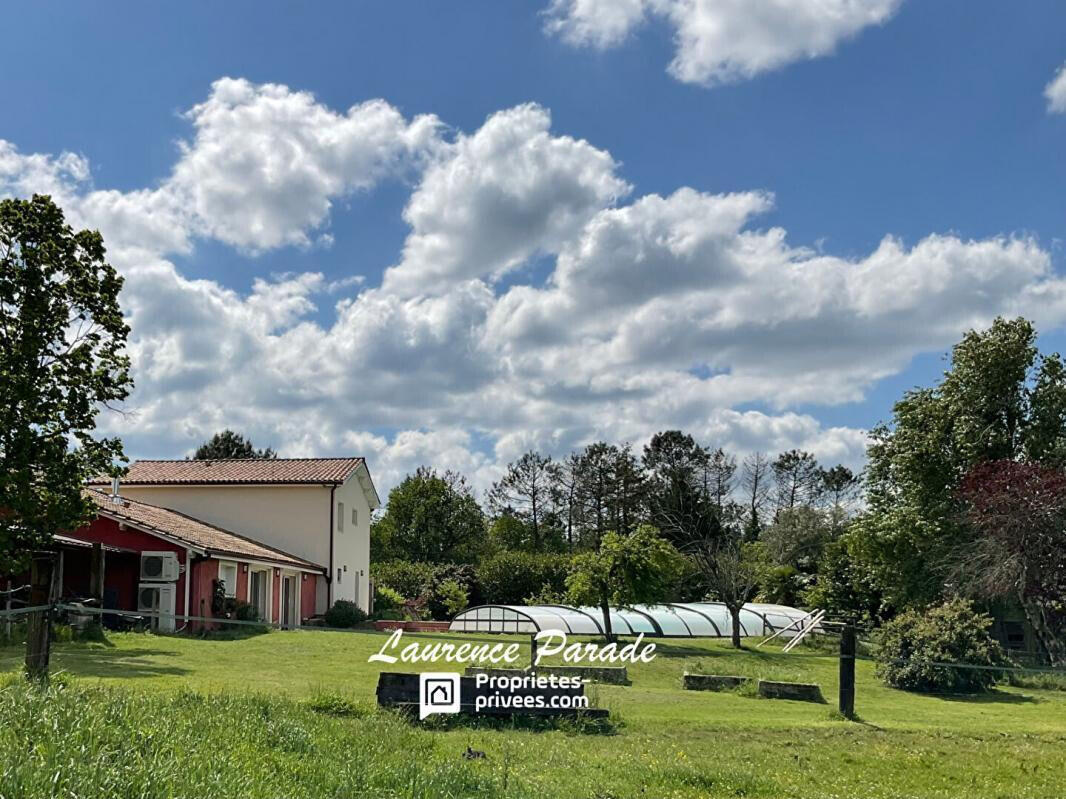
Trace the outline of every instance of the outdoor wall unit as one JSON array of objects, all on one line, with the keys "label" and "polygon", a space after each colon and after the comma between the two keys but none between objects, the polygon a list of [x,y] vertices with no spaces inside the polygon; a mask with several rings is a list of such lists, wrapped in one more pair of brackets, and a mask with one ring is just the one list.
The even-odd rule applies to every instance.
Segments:
[{"label": "outdoor wall unit", "polygon": [[141,553],[140,570],[140,580],[147,581],[174,582],[179,578],[180,568],[176,553],[167,551],[146,551]]},{"label": "outdoor wall unit", "polygon": [[175,627],[176,586],[167,583],[140,583],[138,587],[138,612],[153,614],[151,618],[151,628],[162,632],[173,632]]}]

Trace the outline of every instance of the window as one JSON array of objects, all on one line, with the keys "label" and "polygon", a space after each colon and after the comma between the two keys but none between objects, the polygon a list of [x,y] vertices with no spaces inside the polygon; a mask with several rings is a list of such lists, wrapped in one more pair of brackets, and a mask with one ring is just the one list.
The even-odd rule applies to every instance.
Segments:
[{"label": "window", "polygon": [[354,528],[358,525],[358,509],[354,508],[353,507],[351,515],[351,522]]},{"label": "window", "polygon": [[233,562],[227,562],[223,561],[219,563],[219,574],[218,578],[223,584],[226,597],[236,597],[237,575],[237,564]]},{"label": "window", "polygon": [[337,531],[344,531],[344,503],[338,503],[337,522]]}]

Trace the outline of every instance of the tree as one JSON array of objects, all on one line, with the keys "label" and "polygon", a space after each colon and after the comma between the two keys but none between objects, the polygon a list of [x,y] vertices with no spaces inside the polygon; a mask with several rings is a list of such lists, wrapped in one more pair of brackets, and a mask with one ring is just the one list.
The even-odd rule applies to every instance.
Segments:
[{"label": "tree", "polygon": [[33,548],[51,547],[55,533],[76,528],[93,517],[94,504],[82,492],[88,478],[113,471],[113,462],[124,459],[119,439],[93,436],[99,411],[126,398],[132,386],[125,348],[128,332],[117,300],[123,280],[106,261],[102,236],[93,230],[74,231],[65,222],[63,212],[48,197],[36,195],[30,200],[0,200],[0,510],[0,571],[11,572],[23,568]]},{"label": "tree", "polygon": [[740,648],[740,612],[745,603],[752,601],[757,594],[761,578],[769,566],[762,542],[744,542],[738,534],[727,534],[690,541],[682,550],[694,563],[699,575],[712,597],[723,603],[730,613],[732,625],[731,640],[733,647]]},{"label": "tree", "polygon": [[375,525],[375,537],[386,543],[393,555],[410,560],[432,563],[455,563],[471,561],[484,546],[486,536],[485,521],[481,510],[462,476],[449,470],[442,474],[423,466],[390,491],[386,511]]},{"label": "tree", "polygon": [[553,488],[555,506],[561,510],[560,515],[565,517],[565,536],[567,549],[573,552],[575,531],[581,526],[582,512],[582,505],[579,494],[581,480],[582,460],[578,454],[572,452],[560,465],[555,474],[555,480]]},{"label": "tree", "polygon": [[833,528],[830,514],[808,506],[801,506],[781,512],[775,522],[764,531],[761,540],[765,543],[767,551],[775,564],[792,566],[808,574],[813,574],[826,546],[833,539]]},{"label": "tree", "polygon": [[743,461],[743,471],[741,481],[747,513],[744,530],[744,538],[748,541],[754,541],[759,537],[761,529],[761,519],[760,515],[769,498],[771,486],[770,479],[771,466],[769,461],[761,452],[754,452]]},{"label": "tree", "polygon": [[783,453],[771,464],[775,485],[775,499],[777,511],[790,510],[799,505],[812,504],[819,497],[821,488],[821,471],[814,456],[810,453],[793,449]]},{"label": "tree", "polygon": [[821,489],[820,494],[827,502],[830,508],[841,518],[847,514],[847,507],[855,498],[861,487],[861,481],[851,470],[841,464],[820,472]]},{"label": "tree", "polygon": [[614,639],[610,616],[610,606],[625,606],[637,603],[654,603],[662,600],[670,585],[669,576],[677,566],[678,552],[660,536],[656,529],[648,525],[642,525],[629,535],[621,535],[611,530],[603,536],[600,548],[596,551],[583,553],[575,557],[571,572],[566,582],[568,594],[572,602],[581,605],[593,605],[599,607],[603,615],[605,637],[610,641]]},{"label": "tree", "polygon": [[720,518],[725,516],[731,501],[737,467],[736,458],[725,452],[721,447],[708,454],[703,470],[704,492],[714,505]]},{"label": "tree", "polygon": [[249,439],[231,430],[227,429],[216,434],[210,439],[199,446],[193,456],[192,460],[249,459],[273,459],[278,456],[272,448],[266,448],[257,450]]},{"label": "tree", "polygon": [[575,518],[580,520],[580,539],[585,546],[598,548],[604,534],[610,529],[626,536],[643,520],[645,503],[645,483],[643,471],[633,456],[629,445],[618,446],[599,441],[587,446],[579,455],[577,464],[575,496],[580,508]]},{"label": "tree", "polygon": [[938,386],[910,391],[894,405],[892,422],[872,429],[866,474],[867,512],[858,518],[850,530],[852,551],[864,559],[887,603],[897,607],[931,604],[944,596],[944,578],[951,569],[959,546],[968,541],[967,522],[958,488],[965,476],[980,463],[999,460],[1046,462],[1059,466],[1063,429],[1058,426],[1066,416],[1066,378],[1059,356],[1039,357],[1035,346],[1036,334],[1030,322],[1022,319],[996,319],[986,331],[969,331],[953,349],[951,365]]},{"label": "tree", "polygon": [[555,485],[559,469],[552,459],[530,450],[514,462],[510,463],[504,476],[494,484],[488,494],[489,507],[497,515],[509,514],[524,523],[530,533],[530,548],[534,551],[542,551],[548,531],[544,529],[546,520],[554,520]]},{"label": "tree", "polygon": [[644,449],[642,463],[648,475],[650,519],[669,540],[680,546],[689,537],[709,534],[704,528],[712,523],[710,484],[713,479],[725,479],[725,475],[712,475],[710,455],[691,436],[679,430],[670,430],[654,434]]},{"label": "tree", "polygon": [[954,550],[951,583],[959,590],[985,600],[1007,599],[1018,602],[1052,664],[1066,663],[1066,475],[1061,468],[1001,460],[978,464],[963,480],[960,490],[970,537]]}]

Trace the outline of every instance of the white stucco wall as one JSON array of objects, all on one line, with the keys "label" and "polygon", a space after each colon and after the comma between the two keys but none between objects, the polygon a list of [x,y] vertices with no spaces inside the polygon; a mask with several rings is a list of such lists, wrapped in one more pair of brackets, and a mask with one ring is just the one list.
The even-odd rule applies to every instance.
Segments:
[{"label": "white stucco wall", "polygon": [[[354,474],[348,482],[336,489],[334,499],[334,598],[354,601],[365,610],[369,607],[369,534],[371,510],[362,487]],[[343,529],[338,529],[337,523],[338,511],[337,506],[343,504]],[[352,524],[352,509],[357,511],[357,524]],[[337,568],[341,569],[340,580],[337,581]]]}]

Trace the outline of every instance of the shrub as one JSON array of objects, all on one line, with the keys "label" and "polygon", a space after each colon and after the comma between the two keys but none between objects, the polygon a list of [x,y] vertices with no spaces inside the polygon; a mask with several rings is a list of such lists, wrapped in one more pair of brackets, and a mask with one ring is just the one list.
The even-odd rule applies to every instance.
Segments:
[{"label": "shrub", "polygon": [[405,598],[397,591],[386,585],[375,585],[373,609],[374,608],[375,616],[385,612],[399,610],[402,606]]},{"label": "shrub", "polygon": [[432,564],[402,560],[390,560],[372,565],[372,575],[377,586],[387,586],[397,592],[403,597],[409,599],[414,599],[428,592],[433,583],[436,569]]},{"label": "shrub", "polygon": [[[1009,666],[1009,661],[1000,646],[988,633],[993,620],[985,614],[975,612],[967,600],[953,600],[938,606],[920,611],[907,611],[884,625],[881,629],[877,654],[877,673],[888,685],[909,691],[952,693],[974,693],[991,689],[1004,673],[995,667]],[[937,664],[966,664],[984,667],[976,668]]]},{"label": "shrub", "polygon": [[477,569],[477,577],[485,603],[504,604],[522,604],[529,596],[550,594],[561,595],[566,591],[566,578],[570,570],[571,558],[565,555],[543,554],[513,551],[503,551],[481,562]]},{"label": "shrub", "polygon": [[338,628],[349,628],[367,620],[367,613],[353,602],[346,600],[338,600],[323,614],[327,626]]},{"label": "shrub", "polygon": [[442,582],[436,589],[436,598],[449,618],[453,616],[468,606],[469,602],[469,595],[466,589],[454,579],[449,579]]},{"label": "shrub", "polygon": [[259,621],[259,616],[257,608],[250,603],[238,600],[234,604],[233,614],[236,619],[242,621]]},{"label": "shrub", "polygon": [[226,606],[227,602],[225,581],[220,579],[214,579],[212,582],[212,591],[210,608],[213,616],[218,617],[223,616],[227,610]]}]

